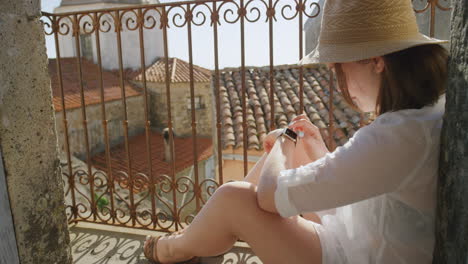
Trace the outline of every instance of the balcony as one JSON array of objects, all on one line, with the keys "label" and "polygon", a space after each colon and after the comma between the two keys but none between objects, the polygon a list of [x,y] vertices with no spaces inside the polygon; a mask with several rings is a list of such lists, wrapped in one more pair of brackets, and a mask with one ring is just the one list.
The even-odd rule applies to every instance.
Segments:
[{"label": "balcony", "polygon": [[[160,235],[164,233],[154,231],[140,230],[89,223],[79,223],[70,225],[70,235],[73,259],[75,264],[105,263],[116,264],[123,263],[128,264],[137,263],[144,264],[149,263],[143,255],[142,248],[146,235]],[[262,263],[245,242],[237,242],[233,249],[221,256],[201,258],[201,263],[211,264],[232,263],[246,264],[249,263]]]},{"label": "balcony", "polygon": [[[228,181],[241,180],[263,152],[263,141],[268,131],[285,126],[297,115],[303,112],[319,127],[330,150],[345,143],[359,128],[372,120],[372,113],[359,114],[347,105],[334,84],[333,74],[322,65],[306,68],[293,64],[279,65],[274,62],[280,44],[274,36],[282,25],[289,25],[298,41],[294,51],[299,61],[304,55],[304,41],[314,35],[303,28],[305,21],[310,25],[319,21],[320,4],[306,0],[292,1],[242,0],[234,1],[204,0],[55,13],[43,13],[42,20],[45,34],[54,39],[56,59],[49,59],[49,72],[51,79],[68,221],[71,227],[71,238],[75,263],[145,263],[141,249],[143,239],[147,234],[176,231],[189,224],[217,187]],[[238,46],[240,65],[236,67],[220,67],[220,57],[229,51],[220,48],[223,31],[233,26],[239,27]],[[261,263],[244,242],[238,242],[234,249],[222,256],[204,259],[204,263]],[[212,38],[208,46],[213,57],[211,69],[197,65],[194,60],[197,27],[208,29]],[[170,57],[170,35],[177,30],[186,30],[186,38],[178,41],[186,42],[188,59]],[[247,66],[246,61],[247,45],[262,45],[268,58],[268,66]],[[248,25],[264,24],[267,38],[253,41],[245,38]],[[414,11],[425,12],[429,7],[436,8],[436,2],[428,0],[428,6]],[[435,15],[431,13],[431,31]]]}]

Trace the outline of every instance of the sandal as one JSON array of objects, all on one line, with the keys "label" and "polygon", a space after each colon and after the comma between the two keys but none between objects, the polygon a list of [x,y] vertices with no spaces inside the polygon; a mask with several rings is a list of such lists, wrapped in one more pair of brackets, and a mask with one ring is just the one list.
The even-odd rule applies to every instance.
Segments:
[{"label": "sandal", "polygon": [[[151,236],[147,236],[147,239],[148,243],[147,247],[144,247],[144,256],[152,263],[157,264],[161,264],[161,263],[157,257],[157,252],[155,256],[154,253],[158,241],[161,237],[165,236],[169,236],[173,234],[179,234],[182,232],[180,231],[172,233],[170,233],[166,234],[162,236],[155,236],[157,237]],[[200,262],[200,258],[198,257],[194,257],[189,260],[177,263],[184,264],[199,264]]]},{"label": "sandal", "polygon": [[[147,236],[145,243],[146,243],[147,240],[148,242],[147,246],[143,248],[144,254],[144,255],[150,262],[155,263],[160,263],[156,254],[156,258],[154,255],[154,249],[158,241],[162,236],[156,236],[158,237],[151,236]],[[149,247],[149,251],[148,249]]]}]

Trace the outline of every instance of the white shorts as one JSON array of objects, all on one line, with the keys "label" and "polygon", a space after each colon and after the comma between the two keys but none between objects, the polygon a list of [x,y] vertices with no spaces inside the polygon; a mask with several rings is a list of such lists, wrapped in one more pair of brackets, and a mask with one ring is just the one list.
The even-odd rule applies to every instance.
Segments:
[{"label": "white shorts", "polygon": [[333,233],[328,231],[321,225],[317,223],[313,223],[320,240],[322,251],[322,264],[349,264],[349,262],[342,245],[337,237]]}]

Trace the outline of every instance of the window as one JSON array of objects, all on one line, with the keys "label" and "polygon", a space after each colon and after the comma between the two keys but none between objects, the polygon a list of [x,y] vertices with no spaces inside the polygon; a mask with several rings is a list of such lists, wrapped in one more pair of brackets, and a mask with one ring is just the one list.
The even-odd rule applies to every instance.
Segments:
[{"label": "window", "polygon": [[93,54],[92,41],[91,34],[80,34],[80,46],[81,56],[89,60],[93,60]]},{"label": "window", "polygon": [[[204,105],[202,103],[202,96],[195,96],[194,99],[195,110],[204,108]],[[187,98],[187,109],[189,110],[193,109],[191,107],[191,99],[189,98]]]}]

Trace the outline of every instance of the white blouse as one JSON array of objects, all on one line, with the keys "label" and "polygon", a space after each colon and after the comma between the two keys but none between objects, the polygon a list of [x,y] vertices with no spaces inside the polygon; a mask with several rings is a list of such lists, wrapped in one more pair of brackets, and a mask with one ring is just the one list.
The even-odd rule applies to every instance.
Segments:
[{"label": "white blouse", "polygon": [[[436,105],[417,109],[402,110],[383,114],[369,125],[360,129],[346,144],[316,161],[299,168],[281,171],[275,195],[275,202],[278,212],[284,217],[294,216],[304,212],[317,212],[321,217],[322,224],[318,234],[322,244],[323,264],[335,256],[327,256],[326,249],[338,248],[337,252],[342,254],[343,263],[431,263],[435,238],[434,228],[439,151],[439,141],[446,98],[442,96]],[[332,212],[323,210],[337,208]]]}]

